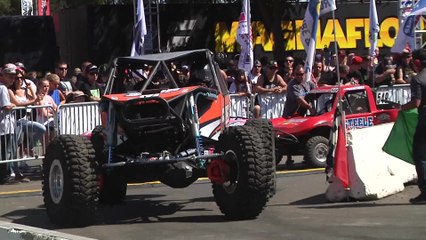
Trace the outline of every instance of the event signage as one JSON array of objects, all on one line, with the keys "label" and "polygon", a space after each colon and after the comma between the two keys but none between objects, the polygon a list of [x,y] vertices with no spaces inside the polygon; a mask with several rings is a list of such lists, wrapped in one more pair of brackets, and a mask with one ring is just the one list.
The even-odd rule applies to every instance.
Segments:
[{"label": "event signage", "polygon": [[[347,18],[343,20],[336,19],[336,37],[340,48],[345,49],[367,49],[371,46],[368,40],[370,23],[369,17],[359,18]],[[233,21],[230,28],[225,22],[217,22],[215,27],[217,35],[215,37],[215,52],[222,52],[226,50],[232,52],[235,45],[235,38],[231,34],[236,32],[238,27],[238,21]],[[292,21],[282,21],[281,24],[283,31],[289,33],[283,35],[287,42],[285,50],[289,51],[300,50],[304,50],[300,37],[300,30],[303,23],[303,19]],[[377,42],[377,47],[392,47],[394,43],[396,34],[399,29],[398,17],[387,17],[380,22],[380,30]],[[264,52],[273,52],[274,41],[272,33],[268,33],[262,21],[252,21],[253,42],[255,47],[261,46]],[[333,30],[333,20],[329,19],[325,21],[325,26],[319,29],[317,33],[317,39],[316,48],[320,49],[325,46],[329,46],[334,41]],[[323,25],[324,22],[321,19],[319,25]],[[343,28],[343,23],[347,27]]]}]

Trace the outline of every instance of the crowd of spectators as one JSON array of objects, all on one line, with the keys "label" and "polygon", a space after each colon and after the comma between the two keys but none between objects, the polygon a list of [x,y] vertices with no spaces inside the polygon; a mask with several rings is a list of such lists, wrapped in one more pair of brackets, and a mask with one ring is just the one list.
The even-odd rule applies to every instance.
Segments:
[{"label": "crowd of spectators", "polygon": [[[412,54],[410,49],[406,48],[402,54],[390,54],[382,56],[379,49],[374,50],[376,55],[373,59],[368,55],[359,56],[352,52],[341,50],[336,53],[332,53],[329,49],[325,49],[319,52],[315,57],[311,72],[310,80],[314,84],[309,86],[300,81],[307,78],[303,73],[296,73],[296,68],[303,69],[303,60],[296,61],[292,55],[287,55],[281,64],[274,60],[270,61],[263,61],[255,60],[253,67],[247,75],[249,87],[241,88],[234,88],[239,82],[240,77],[236,77],[241,73],[237,67],[238,59],[231,59],[227,64],[225,71],[227,81],[230,87],[230,93],[235,94],[244,94],[248,93],[259,94],[277,94],[286,93],[286,97],[293,96],[295,92],[302,99],[304,94],[313,87],[337,85],[338,81],[344,85],[351,85],[364,84],[374,88],[385,85],[402,84],[410,83],[410,79],[416,75],[413,66]],[[304,104],[303,100],[286,104],[285,108],[298,109],[303,109]],[[261,117],[259,104],[259,100],[255,97],[254,110],[254,117]],[[285,109],[282,116],[291,117]],[[289,84],[294,80],[300,84]],[[298,112],[288,111],[294,114],[299,114]],[[337,73],[339,69],[339,78]]]},{"label": "crowd of spectators", "polygon": [[[65,61],[60,61],[55,64],[54,72],[49,72],[43,75],[34,71],[28,71],[23,63],[19,62],[13,63],[7,63],[0,68],[0,129],[1,159],[14,159],[18,157],[34,156],[34,147],[36,143],[43,142],[47,145],[53,131],[53,117],[59,105],[67,103],[78,102],[99,101],[104,91],[106,78],[100,75],[99,68],[95,65],[87,61],[82,64],[81,68],[75,68],[72,74],[68,74],[68,65]],[[23,170],[28,167],[24,162],[15,162],[8,164],[0,164],[0,183],[4,183],[8,184],[31,181],[24,175]],[[29,113],[24,109],[14,109],[17,107],[27,107],[34,105],[44,106],[33,110]],[[102,72],[106,75],[107,70],[106,66],[102,66]],[[28,144],[24,144],[24,139],[28,142]]]}]

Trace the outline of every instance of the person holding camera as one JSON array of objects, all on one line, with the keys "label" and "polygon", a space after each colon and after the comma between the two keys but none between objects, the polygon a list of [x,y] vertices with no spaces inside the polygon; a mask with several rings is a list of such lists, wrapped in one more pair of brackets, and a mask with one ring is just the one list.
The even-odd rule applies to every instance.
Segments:
[{"label": "person holding camera", "polygon": [[396,70],[396,66],[393,62],[393,61],[392,57],[388,56],[383,59],[383,61],[376,67],[375,74],[375,79],[374,86],[387,85],[391,85],[395,84],[396,78],[395,79]]}]

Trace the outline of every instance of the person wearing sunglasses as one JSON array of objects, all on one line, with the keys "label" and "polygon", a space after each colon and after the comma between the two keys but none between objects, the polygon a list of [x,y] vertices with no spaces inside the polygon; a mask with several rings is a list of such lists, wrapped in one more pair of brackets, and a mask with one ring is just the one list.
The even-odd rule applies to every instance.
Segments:
[{"label": "person wearing sunglasses", "polygon": [[286,56],[286,57],[283,63],[283,68],[279,70],[278,74],[281,75],[285,82],[288,84],[289,82],[293,77],[294,59],[294,58],[290,56]]},{"label": "person wearing sunglasses", "polygon": [[304,65],[297,65],[295,68],[294,78],[290,81],[287,92],[287,97],[284,108],[283,117],[286,118],[290,118],[294,116],[302,116],[306,115],[308,109],[311,116],[316,114],[315,110],[304,98],[307,93],[317,86],[311,81],[305,81],[304,76],[305,72],[304,71]]}]

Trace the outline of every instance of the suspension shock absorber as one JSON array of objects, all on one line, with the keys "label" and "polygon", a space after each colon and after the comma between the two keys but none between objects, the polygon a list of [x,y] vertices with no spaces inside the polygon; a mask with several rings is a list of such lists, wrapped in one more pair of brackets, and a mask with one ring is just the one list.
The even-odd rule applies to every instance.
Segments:
[{"label": "suspension shock absorber", "polygon": [[[188,109],[190,109],[190,113],[191,129],[193,135],[195,139],[196,150],[198,156],[203,155],[204,155],[204,149],[201,136],[200,134],[199,123],[198,109],[195,103],[195,99],[193,94],[191,94],[189,98],[189,104]],[[200,169],[201,168],[205,168],[206,162],[206,160],[202,159],[198,161]]]}]

